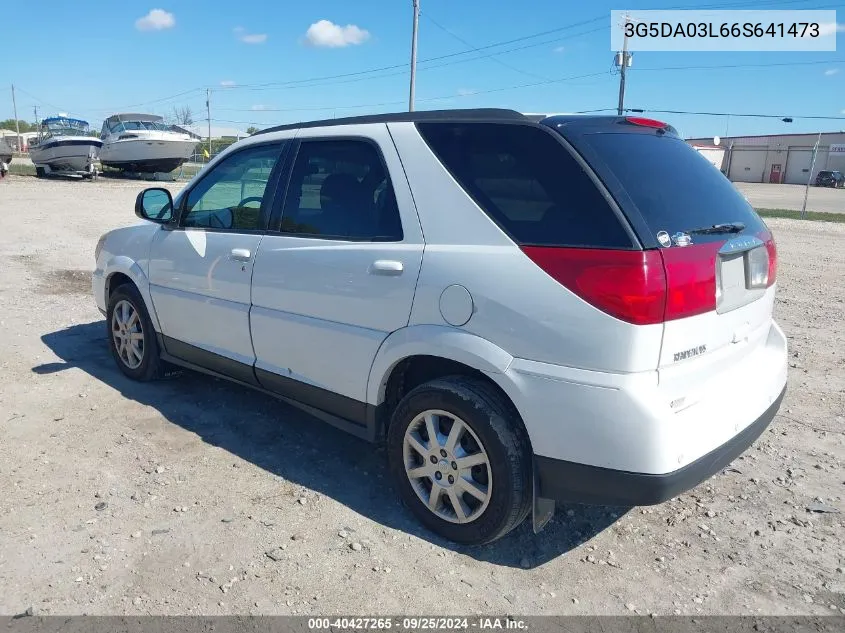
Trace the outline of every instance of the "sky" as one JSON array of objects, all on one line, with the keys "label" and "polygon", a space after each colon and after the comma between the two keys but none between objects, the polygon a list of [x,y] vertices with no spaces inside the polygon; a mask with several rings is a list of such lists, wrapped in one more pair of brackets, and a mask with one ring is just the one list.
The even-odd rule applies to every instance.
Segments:
[{"label": "sky", "polygon": [[[12,118],[11,84],[15,84],[19,119],[34,120],[34,105],[40,118],[61,112],[87,120],[98,130],[104,118],[119,111],[171,115],[175,107],[189,107],[204,131],[208,88],[213,132],[298,121],[404,110],[408,107],[412,0],[324,0],[320,2],[249,0],[87,0],[83,5],[50,0],[39,8],[37,22],[18,20],[3,25],[4,60],[0,66],[0,120]],[[627,78],[625,107],[644,109],[675,126],[686,137],[789,133],[845,130],[845,5],[828,0],[661,0],[650,2],[531,0],[495,2],[489,0],[420,0],[416,109],[502,107],[527,112],[573,112],[617,107],[619,79],[610,46],[611,10],[676,8],[785,9],[839,9],[835,52],[636,52]],[[785,115],[795,120],[658,113],[654,110]],[[804,119],[800,116],[840,117],[826,120]]]}]

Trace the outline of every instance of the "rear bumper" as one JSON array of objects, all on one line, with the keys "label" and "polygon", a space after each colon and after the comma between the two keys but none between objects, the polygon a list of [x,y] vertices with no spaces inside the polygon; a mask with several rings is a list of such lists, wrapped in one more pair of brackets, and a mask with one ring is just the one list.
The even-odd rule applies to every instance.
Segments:
[{"label": "rear bumper", "polygon": [[562,502],[602,505],[635,506],[659,504],[689,490],[723,469],[747,449],[767,428],[777,413],[786,391],[785,386],[779,396],[759,418],[727,442],[678,470],[663,474],[636,473],[581,464],[537,455],[535,461],[540,487],[539,496]]}]

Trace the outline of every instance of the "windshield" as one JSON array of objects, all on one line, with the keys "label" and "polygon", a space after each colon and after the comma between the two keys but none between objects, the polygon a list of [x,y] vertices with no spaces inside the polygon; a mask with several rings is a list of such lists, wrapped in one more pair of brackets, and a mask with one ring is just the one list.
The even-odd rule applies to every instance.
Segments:
[{"label": "windshield", "polygon": [[164,123],[157,121],[120,121],[113,125],[111,129],[113,132],[130,131],[143,131],[147,130],[152,131],[169,131],[169,128]]},{"label": "windshield", "polygon": [[87,123],[83,121],[72,119],[59,119],[46,122],[46,131],[49,136],[87,136],[89,133],[89,128]]},{"label": "windshield", "polygon": [[[745,228],[742,233],[754,235],[767,228],[750,204],[726,177],[707,159],[681,139],[641,133],[594,133],[584,135],[583,140],[595,150],[622,186],[642,216],[654,236],[663,231],[673,234],[725,223],[742,223]],[[695,242],[725,240],[724,233],[696,235]]]}]

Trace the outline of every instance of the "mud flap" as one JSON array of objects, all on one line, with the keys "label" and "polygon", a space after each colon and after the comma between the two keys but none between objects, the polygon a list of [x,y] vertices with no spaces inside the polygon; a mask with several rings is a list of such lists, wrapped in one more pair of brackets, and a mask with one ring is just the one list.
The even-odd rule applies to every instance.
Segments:
[{"label": "mud flap", "polygon": [[555,510],[555,500],[539,497],[540,487],[536,464],[534,469],[533,484],[532,515],[533,530],[535,534],[541,532],[553,517]]}]

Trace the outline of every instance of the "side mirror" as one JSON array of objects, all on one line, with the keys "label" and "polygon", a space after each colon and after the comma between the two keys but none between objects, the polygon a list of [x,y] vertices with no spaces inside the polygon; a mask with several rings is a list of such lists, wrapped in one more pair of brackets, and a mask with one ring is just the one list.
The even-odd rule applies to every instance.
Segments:
[{"label": "side mirror", "polygon": [[167,189],[161,188],[149,188],[140,192],[136,198],[135,209],[135,213],[139,218],[162,224],[169,223],[173,218],[173,201],[171,193]]}]

